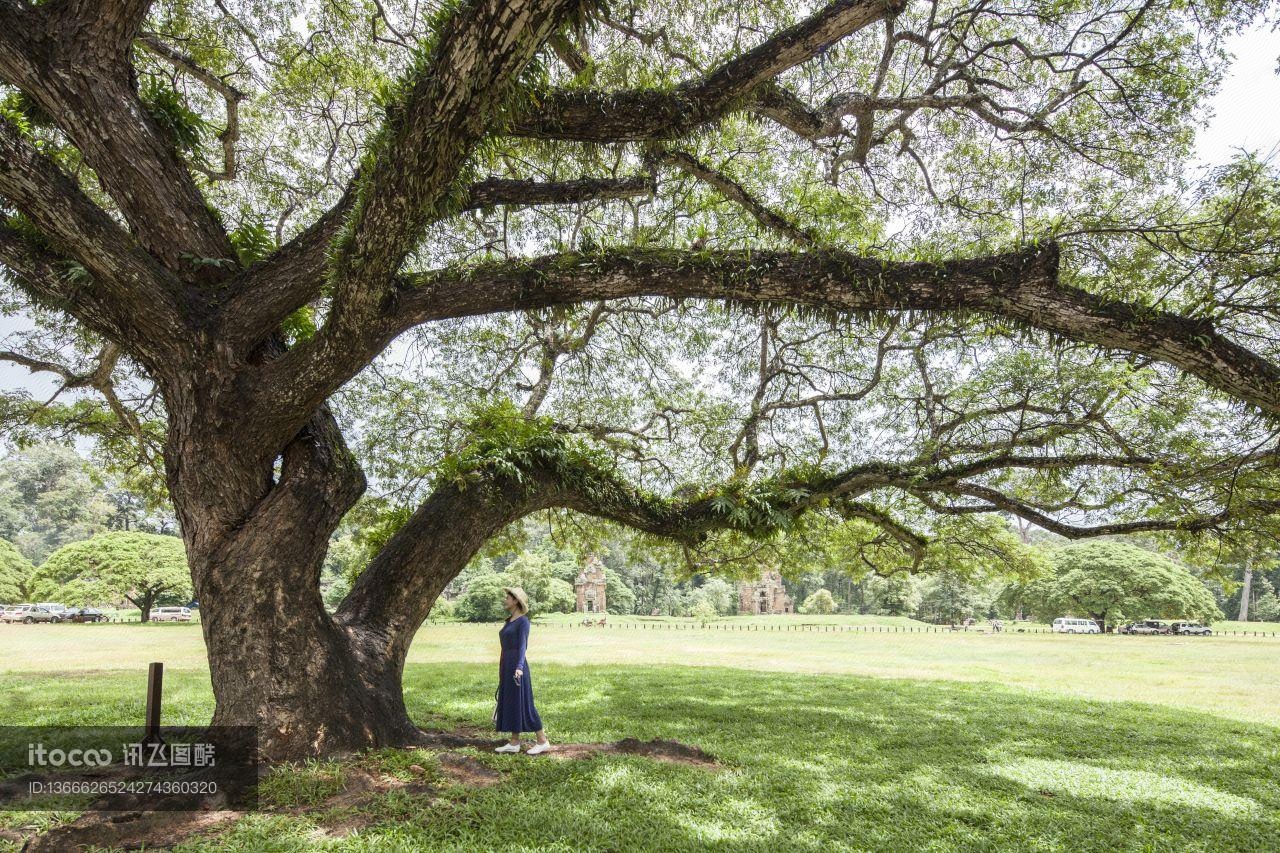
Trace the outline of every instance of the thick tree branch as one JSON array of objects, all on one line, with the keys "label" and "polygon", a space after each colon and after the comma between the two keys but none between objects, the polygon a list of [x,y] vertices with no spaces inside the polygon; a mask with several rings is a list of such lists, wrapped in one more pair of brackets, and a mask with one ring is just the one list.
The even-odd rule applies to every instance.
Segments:
[{"label": "thick tree branch", "polygon": [[[353,188],[314,224],[263,262],[251,268],[232,286],[237,295],[228,303],[223,316],[223,329],[233,349],[243,350],[273,333],[285,318],[318,296],[324,282],[332,244],[355,203]],[[646,174],[621,178],[586,178],[553,182],[491,178],[471,184],[463,196],[462,211],[502,205],[530,206],[580,203],[590,201],[646,197],[655,191],[654,179]]]},{"label": "thick tree branch", "polygon": [[553,182],[491,178],[472,184],[462,203],[462,210],[478,209],[500,205],[530,206],[579,203],[589,201],[645,197],[651,195],[655,189],[652,178],[641,175],[623,178],[590,178]]},{"label": "thick tree branch", "polygon": [[333,243],[355,205],[358,182],[357,177],[336,204],[310,226],[261,262],[253,265],[228,285],[233,294],[222,311],[219,332],[226,338],[230,350],[237,353],[249,350],[275,333],[287,317],[319,296],[325,284]]},{"label": "thick tree branch", "polygon": [[[83,315],[91,327],[99,324],[103,310],[110,310],[113,327],[134,329],[143,340],[134,342],[146,355],[147,341],[181,335],[186,330],[187,316],[181,285],[75,185],[53,162],[44,156],[8,122],[0,119],[0,194],[18,208],[64,256],[75,259],[93,278],[93,286],[82,290],[61,286],[52,294],[65,301],[65,309],[77,317]],[[108,307],[102,297],[106,296],[116,305]],[[41,286],[51,287],[47,275]]]},{"label": "thick tree branch", "polygon": [[334,306],[321,336],[340,346],[376,319],[395,274],[429,222],[456,210],[461,187],[457,180],[476,143],[490,130],[510,96],[515,79],[554,30],[581,4],[581,0],[476,0],[453,16],[442,28],[437,45],[423,67],[413,73],[402,102],[392,107],[362,176],[348,236],[340,243],[335,263],[337,285]]},{"label": "thick tree branch", "polygon": [[57,0],[50,4],[49,26],[78,43],[77,50],[87,55],[124,56],[139,33],[153,0]]},{"label": "thick tree branch", "polygon": [[[76,293],[59,266],[66,266],[65,260],[42,246],[37,246],[23,234],[0,220],[0,263],[9,273],[18,287],[27,292],[36,303],[67,310]],[[86,325],[98,331],[108,315],[103,314],[91,322],[85,319]],[[120,329],[113,320],[108,327],[112,332],[119,333]],[[106,306],[94,304],[99,313]]]},{"label": "thick tree branch", "polygon": [[537,510],[551,506],[545,494],[528,491],[516,485],[490,481],[460,489],[449,483],[432,494],[390,539],[361,574],[334,617],[342,625],[383,635],[389,646],[406,648],[440,593],[489,539],[498,534],[505,526]]},{"label": "thick tree branch", "polygon": [[[84,157],[129,224],[138,241],[170,270],[191,272],[191,259],[234,259],[234,251],[216,216],[209,208],[174,145],[154,121],[137,93],[130,51],[150,4],[144,0],[115,0],[106,4],[85,0],[66,0],[23,9],[19,14],[23,40],[16,55],[0,46],[0,77],[23,90],[58,125]],[[201,279],[226,277],[216,265],[204,265],[191,277]]]},{"label": "thick tree branch", "polygon": [[[1138,464],[1126,458],[1098,456],[1027,457],[1001,453],[962,468],[941,469],[927,463],[870,463],[839,471],[745,483],[731,483],[704,496],[687,499],[662,498],[637,489],[617,472],[586,463],[564,445],[554,443],[515,457],[523,459],[519,478],[510,475],[510,456],[500,464],[480,464],[463,482],[443,481],[374,559],[338,612],[339,621],[387,633],[390,642],[408,642],[438,594],[488,539],[505,526],[530,513],[553,507],[565,508],[686,544],[697,544],[713,531],[738,530],[751,535],[767,535],[788,520],[821,507],[844,519],[859,518],[877,525],[919,558],[928,542],[882,510],[858,501],[858,497],[882,488],[896,488],[926,495],[944,488],[956,494],[958,477],[1007,467],[1072,468],[1084,464],[1107,466]],[[457,525],[458,516],[468,518],[468,525]]]},{"label": "thick tree branch", "polygon": [[903,9],[903,0],[837,0],[807,19],[770,37],[765,42],[720,66],[700,80],[682,84],[672,91],[638,90],[615,92],[580,92],[552,91],[539,96],[536,107],[513,117],[507,130],[517,136],[584,141],[616,142],[679,138],[741,106],[744,99],[757,87],[812,58],[833,43]]},{"label": "thick tree branch", "polygon": [[30,51],[30,39],[32,27],[40,24],[37,20],[38,12],[21,0],[0,0],[0,79],[12,85],[20,85],[20,81],[29,80],[35,74],[36,62]]},{"label": "thick tree branch", "polygon": [[347,337],[339,348],[332,339],[316,338],[264,367],[263,426],[278,422],[292,430],[299,412],[311,411],[408,327],[435,320],[636,296],[724,299],[746,303],[800,304],[841,313],[913,311],[972,312],[1006,318],[1055,334],[1107,348],[1146,354],[1175,366],[1215,388],[1273,414],[1280,414],[1280,367],[1217,332],[1211,322],[1108,300],[1057,282],[1058,248],[1052,243],[1013,253],[937,264],[881,261],[832,250],[806,252],[689,252],[670,250],[623,250],[598,254],[569,253],[479,267],[466,272],[443,271],[414,277],[394,296],[379,323],[365,329],[362,338]]}]

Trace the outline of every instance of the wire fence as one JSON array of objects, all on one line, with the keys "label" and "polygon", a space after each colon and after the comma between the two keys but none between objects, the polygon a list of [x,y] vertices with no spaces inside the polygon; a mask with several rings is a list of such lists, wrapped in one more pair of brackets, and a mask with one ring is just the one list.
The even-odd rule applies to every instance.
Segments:
[{"label": "wire fence", "polygon": [[[798,632],[821,633],[916,633],[971,634],[1061,634],[1070,632],[1056,632],[1049,628],[1008,625],[998,632],[988,627],[933,625],[919,626],[843,625],[763,623],[702,622],[694,623],[649,622],[593,622],[549,623],[554,627],[568,627],[582,629],[649,630],[715,630],[737,632]],[[1214,631],[1208,636],[1230,636],[1272,638],[1280,637],[1280,632],[1268,631]],[[1139,636],[1193,636],[1197,635],[1171,633],[1166,635],[1134,635]]]},{"label": "wire fence", "polygon": [[[934,625],[916,626],[848,625],[805,623],[736,623],[729,621],[675,623],[662,621],[630,621],[602,622],[588,620],[590,624],[582,621],[542,623],[550,627],[568,627],[577,629],[602,628],[618,630],[653,630],[682,631],[715,630],[731,632],[770,632],[847,633],[925,633],[990,635],[995,634],[1060,634],[1051,629],[1042,627],[1024,627],[1009,623],[1001,631],[994,631],[988,626],[962,626]],[[1212,630],[1211,636],[1263,638],[1280,638],[1280,632],[1268,631]],[[100,620],[97,624],[140,624],[140,614],[128,616],[115,616]],[[186,622],[167,620],[153,620],[150,624],[165,626],[198,623],[198,618]],[[1197,636],[1183,634],[1166,636]]]}]

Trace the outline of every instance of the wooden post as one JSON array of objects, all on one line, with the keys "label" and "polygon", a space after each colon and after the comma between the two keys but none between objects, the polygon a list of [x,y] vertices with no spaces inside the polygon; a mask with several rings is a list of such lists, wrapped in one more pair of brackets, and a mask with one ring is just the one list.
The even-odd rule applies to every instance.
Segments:
[{"label": "wooden post", "polygon": [[149,663],[146,702],[146,733],[144,737],[144,743],[163,743],[160,733],[163,674],[163,663],[158,662]]}]

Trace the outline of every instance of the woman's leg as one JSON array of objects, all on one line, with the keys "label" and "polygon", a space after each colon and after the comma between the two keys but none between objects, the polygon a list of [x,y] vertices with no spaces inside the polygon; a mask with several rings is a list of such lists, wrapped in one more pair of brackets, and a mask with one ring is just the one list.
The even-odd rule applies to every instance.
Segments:
[{"label": "woman's leg", "polygon": [[540,744],[544,744],[548,742],[545,733],[545,729],[540,729],[536,732],[537,742]]},{"label": "woman's leg", "polygon": [[509,743],[515,745],[520,743],[520,732],[510,732]]}]

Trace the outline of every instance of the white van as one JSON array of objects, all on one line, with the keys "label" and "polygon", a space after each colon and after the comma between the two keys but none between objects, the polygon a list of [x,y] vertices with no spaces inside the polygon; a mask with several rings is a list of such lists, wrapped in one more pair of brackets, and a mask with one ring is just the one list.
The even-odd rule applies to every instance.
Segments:
[{"label": "white van", "polygon": [[43,603],[38,603],[34,606],[47,610],[52,613],[59,614],[59,615],[65,612],[67,608],[63,603],[45,602]]},{"label": "white van", "polygon": [[191,621],[192,615],[190,609],[186,607],[160,607],[151,609],[151,621],[156,622],[187,622]]},{"label": "white van", "polygon": [[1052,622],[1052,632],[1075,634],[1098,634],[1102,632],[1097,623],[1090,619],[1068,618],[1058,618]]}]

